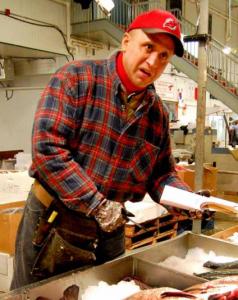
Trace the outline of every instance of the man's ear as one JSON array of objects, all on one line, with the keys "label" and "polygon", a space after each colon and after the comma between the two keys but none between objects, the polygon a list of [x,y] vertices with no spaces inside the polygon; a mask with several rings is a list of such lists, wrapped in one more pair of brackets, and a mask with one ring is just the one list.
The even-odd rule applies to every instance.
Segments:
[{"label": "man's ear", "polygon": [[128,47],[130,41],[130,37],[129,33],[125,32],[127,33],[124,33],[124,34],[121,45],[121,49],[122,51],[126,51]]}]

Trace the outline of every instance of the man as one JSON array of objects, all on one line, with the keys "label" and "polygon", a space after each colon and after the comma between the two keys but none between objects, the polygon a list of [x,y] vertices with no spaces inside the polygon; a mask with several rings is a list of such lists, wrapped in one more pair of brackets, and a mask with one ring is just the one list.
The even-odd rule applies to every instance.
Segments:
[{"label": "man", "polygon": [[[187,185],[179,179],[175,170],[174,160],[171,155],[168,114],[152,83],[160,77],[173,55],[183,56],[183,46],[180,40],[180,29],[177,21],[173,15],[165,11],[155,10],[139,16],[133,21],[122,40],[122,50],[106,60],[74,61],[61,68],[52,77],[42,96],[36,113],[32,138],[32,151],[33,161],[29,174],[36,179],[26,203],[16,242],[15,269],[11,290],[67,270],[61,260],[65,258],[52,243],[73,236],[75,231],[81,242],[73,248],[74,254],[69,257],[68,264],[73,261],[71,269],[89,263],[94,259],[99,263],[113,258],[125,252],[124,228],[126,213],[121,204],[128,200],[136,202],[141,201],[147,191],[155,202],[159,203],[164,186],[169,185],[190,191]],[[45,234],[45,228],[42,223],[50,228],[54,222],[56,212],[56,224],[46,240],[42,238]],[[56,206],[64,205],[58,210],[54,207],[48,212],[52,198],[56,198]],[[180,210],[167,207],[172,213],[181,214]],[[60,219],[70,216],[66,221]],[[67,228],[67,234],[62,235]]]},{"label": "man", "polygon": [[234,124],[235,123],[232,127],[233,131],[232,129],[232,135],[231,139],[232,141],[232,145],[235,149],[236,147],[236,146],[238,143],[238,120],[235,120]]}]

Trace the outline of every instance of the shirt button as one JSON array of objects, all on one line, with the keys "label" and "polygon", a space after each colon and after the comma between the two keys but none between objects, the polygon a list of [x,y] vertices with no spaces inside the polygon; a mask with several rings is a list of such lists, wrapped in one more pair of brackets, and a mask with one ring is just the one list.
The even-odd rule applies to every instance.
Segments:
[{"label": "shirt button", "polygon": [[113,156],[113,159],[116,159],[117,157],[117,155],[115,153]]},{"label": "shirt button", "polygon": [[103,184],[106,184],[107,183],[107,179],[103,179]]},{"label": "shirt button", "polygon": [[122,110],[126,109],[125,108],[125,105],[121,105]]}]

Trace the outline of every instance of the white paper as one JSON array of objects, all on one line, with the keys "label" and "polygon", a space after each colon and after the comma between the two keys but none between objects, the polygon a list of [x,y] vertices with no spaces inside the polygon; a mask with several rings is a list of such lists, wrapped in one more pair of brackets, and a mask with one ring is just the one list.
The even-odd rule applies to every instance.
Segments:
[{"label": "white paper", "polygon": [[231,208],[230,212],[237,213],[238,213],[238,204],[234,202],[229,201],[215,197],[206,197],[190,192],[186,191],[173,187],[169,186],[165,186],[164,190],[161,197],[160,203],[162,204],[180,208],[190,210],[199,210],[203,211],[204,209],[201,207],[207,204],[206,203],[210,206],[209,210],[217,210],[223,212],[225,212],[223,210],[219,208],[219,206],[224,208],[225,210],[229,210],[229,208]]}]

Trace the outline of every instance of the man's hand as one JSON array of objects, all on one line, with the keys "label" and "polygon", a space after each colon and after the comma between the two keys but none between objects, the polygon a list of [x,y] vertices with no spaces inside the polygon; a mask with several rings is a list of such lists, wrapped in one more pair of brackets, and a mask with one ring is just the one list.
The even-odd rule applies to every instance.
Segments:
[{"label": "man's hand", "polygon": [[[202,220],[207,220],[207,221],[213,218],[215,214],[215,211],[206,210],[202,211],[198,210],[186,210],[174,207],[171,213],[175,215],[182,215],[186,216],[190,219],[193,220],[197,219]],[[201,190],[195,193],[205,197],[210,197],[210,191],[208,190]]]},{"label": "man's hand", "polygon": [[[188,217],[193,220],[195,219],[206,220],[208,221],[209,220],[213,218],[215,214],[215,211],[211,211],[207,209],[203,211],[198,210],[192,211],[187,211],[188,213]],[[210,195],[211,195],[209,190],[199,190],[196,194],[206,197],[210,197]]]},{"label": "man's hand", "polygon": [[108,200],[105,199],[99,206],[99,207],[95,209],[92,213],[92,214],[98,223],[101,229],[106,232],[111,232],[116,229],[116,228],[121,226],[127,222],[125,218],[124,218],[122,214],[122,210],[123,208],[121,204],[117,202]]}]

